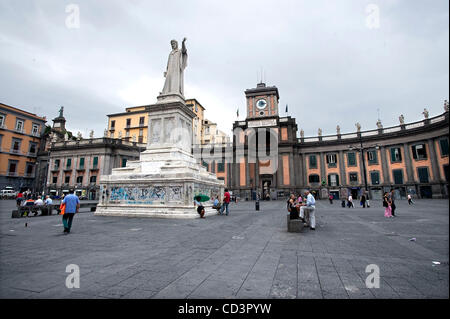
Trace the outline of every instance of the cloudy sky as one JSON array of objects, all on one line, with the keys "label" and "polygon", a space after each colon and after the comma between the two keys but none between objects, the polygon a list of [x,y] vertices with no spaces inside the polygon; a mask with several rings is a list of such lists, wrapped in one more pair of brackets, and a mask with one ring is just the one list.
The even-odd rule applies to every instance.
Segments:
[{"label": "cloudy sky", "polygon": [[299,128],[303,128],[306,136],[317,135],[317,128],[322,128],[324,135],[334,134],[339,123],[342,133],[355,131],[355,122],[360,122],[363,129],[374,129],[379,115],[385,127],[397,125],[399,115],[404,114],[406,122],[419,121],[426,106],[432,116],[443,113],[443,101],[449,98],[449,4],[447,0],[406,0],[366,1],[362,0],[258,1],[142,1],[138,0],[118,1],[111,0],[81,1],[29,1],[1,0],[0,5],[0,102],[27,110],[50,119],[56,117],[60,106],[64,105],[68,128],[74,132],[81,131],[85,137],[92,128],[99,137],[108,124],[106,115],[124,111],[125,107],[155,103],[164,83],[163,74],[170,50],[170,40],[187,37],[188,65],[185,74],[185,97],[198,99],[206,108],[206,116],[229,134],[239,106],[241,121],[245,116],[245,89],[256,87],[262,69],[266,84],[278,86],[280,94],[280,115],[285,116],[285,105],[289,105],[288,115],[295,117]]}]

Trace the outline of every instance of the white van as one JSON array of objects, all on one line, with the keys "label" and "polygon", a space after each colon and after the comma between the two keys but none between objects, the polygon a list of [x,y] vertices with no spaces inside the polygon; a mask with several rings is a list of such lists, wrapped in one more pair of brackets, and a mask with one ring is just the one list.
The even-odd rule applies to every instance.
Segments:
[{"label": "white van", "polygon": [[15,199],[17,195],[17,192],[11,187],[5,187],[5,189],[1,190],[0,193],[0,197],[3,199]]}]

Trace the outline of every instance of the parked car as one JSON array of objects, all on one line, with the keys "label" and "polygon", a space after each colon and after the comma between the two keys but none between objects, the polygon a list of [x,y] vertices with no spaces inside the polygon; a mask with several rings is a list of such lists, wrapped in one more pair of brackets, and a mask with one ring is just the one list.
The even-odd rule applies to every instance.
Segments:
[{"label": "parked car", "polygon": [[5,187],[5,189],[1,190],[0,193],[0,198],[3,199],[15,199],[17,195],[17,192],[11,187]]}]

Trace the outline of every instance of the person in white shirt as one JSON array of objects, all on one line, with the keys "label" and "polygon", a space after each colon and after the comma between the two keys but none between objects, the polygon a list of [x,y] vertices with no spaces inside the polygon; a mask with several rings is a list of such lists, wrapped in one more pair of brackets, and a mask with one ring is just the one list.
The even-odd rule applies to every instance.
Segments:
[{"label": "person in white shirt", "polygon": [[349,195],[348,200],[349,204],[348,205],[349,209],[350,207],[354,208],[352,195]]},{"label": "person in white shirt", "polygon": [[41,196],[38,196],[38,198],[34,203],[35,206],[40,206],[44,205],[44,203],[41,198]]},{"label": "person in white shirt", "polygon": [[315,230],[315,199],[313,195],[308,191],[306,191],[305,194],[307,196],[306,200],[306,204],[302,204],[300,208],[300,217],[304,222],[305,210],[309,212],[310,220],[310,228],[311,230]]},{"label": "person in white shirt", "polygon": [[47,195],[46,194],[45,201],[45,205],[52,205],[52,199]]}]

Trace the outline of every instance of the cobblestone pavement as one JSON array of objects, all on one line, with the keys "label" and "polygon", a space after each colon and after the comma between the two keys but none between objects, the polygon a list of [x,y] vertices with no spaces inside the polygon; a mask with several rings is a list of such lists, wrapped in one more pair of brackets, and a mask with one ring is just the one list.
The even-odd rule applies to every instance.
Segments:
[{"label": "cobblestone pavement", "polygon": [[[385,219],[381,202],[375,202],[371,208],[341,208],[337,201],[332,206],[326,201],[317,201],[317,227],[315,231],[307,229],[302,233],[287,233],[285,201],[261,202],[261,211],[254,211],[254,202],[232,203],[230,216],[210,216],[205,219],[183,220],[94,216],[93,212],[85,211],[74,217],[71,235],[64,235],[60,216],[31,217],[27,220],[10,218],[15,201],[0,201],[0,298],[295,298],[449,298],[449,208],[447,200],[417,200],[414,206],[408,206],[407,201],[397,201],[397,218]],[[67,264],[77,264],[80,268],[80,288],[68,289],[65,285]],[[365,283],[368,274],[365,270],[368,264],[377,264],[380,270],[380,288],[367,289]]]}]

